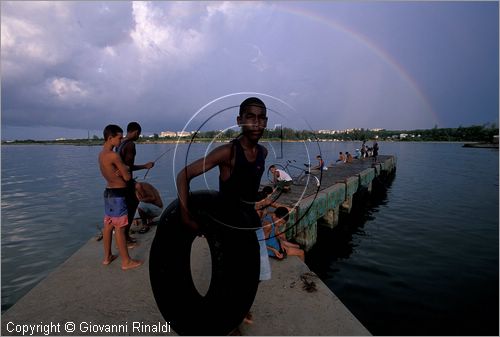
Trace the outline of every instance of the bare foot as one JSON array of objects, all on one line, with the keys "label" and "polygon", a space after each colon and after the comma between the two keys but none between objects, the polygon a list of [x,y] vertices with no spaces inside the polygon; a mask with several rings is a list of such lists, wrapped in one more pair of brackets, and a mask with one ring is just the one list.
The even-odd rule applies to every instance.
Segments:
[{"label": "bare foot", "polygon": [[127,242],[127,247],[128,249],[132,249],[137,247],[140,245],[136,242]]},{"label": "bare foot", "polygon": [[251,312],[248,312],[243,320],[244,323],[247,324],[253,324],[253,316]]},{"label": "bare foot", "polygon": [[110,255],[109,257],[104,259],[102,263],[104,265],[108,265],[115,260],[118,256],[116,255]]},{"label": "bare foot", "polygon": [[130,259],[129,263],[125,265],[122,262],[122,270],[127,270],[131,269],[136,268],[143,264],[143,261],[139,260],[136,260]]}]

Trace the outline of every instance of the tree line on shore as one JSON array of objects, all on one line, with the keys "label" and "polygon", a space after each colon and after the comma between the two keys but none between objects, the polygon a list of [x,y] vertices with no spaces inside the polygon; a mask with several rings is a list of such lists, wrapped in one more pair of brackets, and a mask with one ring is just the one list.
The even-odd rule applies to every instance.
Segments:
[{"label": "tree line on shore", "polygon": [[[266,129],[262,139],[273,141],[285,140],[286,141],[319,140],[358,141],[366,141],[374,139],[383,140],[412,141],[453,141],[476,142],[491,142],[494,136],[499,134],[498,126],[494,124],[485,124],[466,127],[459,126],[458,128],[439,128],[436,126],[431,129],[405,130],[379,130],[375,131],[367,129],[355,129],[343,132],[327,133],[309,130],[295,130],[290,128],[270,129]],[[223,132],[217,131],[202,131],[187,137],[181,138],[185,141],[210,141],[214,139],[224,141],[235,138],[239,133],[239,131],[230,129]],[[56,144],[97,145],[102,144],[103,139],[95,135],[90,139],[80,139],[48,140],[40,141],[28,139],[12,141],[8,142],[2,141],[2,144],[11,143],[15,143],[28,144],[33,143]],[[160,137],[157,133],[150,137],[142,137],[137,141],[145,143],[153,141],[177,141],[178,137]]]}]

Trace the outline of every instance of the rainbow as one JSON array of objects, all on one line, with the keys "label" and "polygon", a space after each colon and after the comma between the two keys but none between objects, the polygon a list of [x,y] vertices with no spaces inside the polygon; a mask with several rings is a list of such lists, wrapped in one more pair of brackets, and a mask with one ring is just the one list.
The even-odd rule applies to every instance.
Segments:
[{"label": "rainbow", "polygon": [[411,86],[421,101],[435,123],[435,124],[439,124],[439,119],[437,114],[430,103],[428,99],[424,94],[415,79],[411,77],[407,70],[384,49],[368,39],[365,35],[355,31],[348,27],[332,19],[307,9],[295,7],[291,2],[286,1],[276,3],[274,8],[279,11],[313,21],[319,24],[323,25],[347,35],[363,45],[371,51],[388,65],[395,69],[400,78]]}]

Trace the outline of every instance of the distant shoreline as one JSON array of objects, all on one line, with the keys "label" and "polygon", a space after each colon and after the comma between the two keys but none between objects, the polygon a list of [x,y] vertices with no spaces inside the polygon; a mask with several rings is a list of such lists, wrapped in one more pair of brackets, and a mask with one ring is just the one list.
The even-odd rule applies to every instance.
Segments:
[{"label": "distant shoreline", "polygon": [[[62,145],[85,146],[102,146],[104,141],[96,142],[98,141],[89,142],[79,142],[75,141],[2,141],[0,145],[12,145],[16,146],[23,145]],[[413,143],[460,143],[464,144],[464,147],[477,147],[473,145],[482,145],[486,144],[493,145],[496,143],[487,143],[480,141],[453,141],[423,140],[418,141],[410,140],[377,140],[377,142],[390,142]],[[191,140],[180,141],[174,140],[155,140],[149,141],[137,141],[136,144],[144,145],[153,144],[187,144],[191,142]],[[359,142],[363,142],[363,140],[342,140],[320,139],[317,142],[338,143]],[[283,140],[282,142],[288,143],[307,142],[316,142],[315,140]],[[259,142],[280,142],[280,139],[263,139]],[[208,139],[206,140],[194,140],[193,143],[207,143],[213,141]],[[220,141],[215,141],[215,143],[228,143],[230,140],[222,140]],[[368,140],[367,143],[373,142],[373,140]]]},{"label": "distant shoreline", "polygon": [[[472,143],[498,143],[499,129],[494,124],[490,125],[450,128],[438,128],[419,130],[378,130],[352,129],[340,131],[324,130],[313,132],[306,130],[296,130],[288,128],[276,129],[266,129],[263,134],[262,141],[273,142],[302,142],[306,141],[335,142],[356,141],[369,143],[374,141],[421,142],[449,142]],[[211,142],[224,143],[239,136],[239,132],[232,130],[228,130],[223,133],[216,131],[206,131],[193,133],[182,137],[161,137],[157,134],[150,136],[143,136],[135,142],[139,144],[151,144],[204,143]],[[32,139],[14,140],[3,140],[2,145],[16,144],[70,145],[85,146],[103,145],[104,140],[95,135],[91,138],[69,139],[62,138],[50,140],[36,140]]]}]

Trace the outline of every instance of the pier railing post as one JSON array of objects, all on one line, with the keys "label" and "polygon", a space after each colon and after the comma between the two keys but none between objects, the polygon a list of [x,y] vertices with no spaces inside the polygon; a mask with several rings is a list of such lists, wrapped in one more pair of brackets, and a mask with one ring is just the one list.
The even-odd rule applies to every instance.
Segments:
[{"label": "pier railing post", "polygon": [[355,177],[350,177],[346,179],[345,178],[344,185],[345,183],[346,194],[345,199],[341,206],[341,210],[350,213],[353,203],[353,195],[357,192],[359,185],[359,179],[356,175]]},{"label": "pier railing post", "polygon": [[359,186],[367,189],[367,190],[370,194],[372,190],[372,181],[374,180],[375,176],[375,169],[373,168],[369,168],[364,170],[358,174],[359,178]]},{"label": "pier railing post", "polygon": [[319,223],[322,225],[332,229],[338,225],[340,208],[341,203],[345,200],[345,196],[346,190],[344,183],[338,183],[329,187],[322,191],[326,196],[326,211],[321,219],[325,220]]},{"label": "pier railing post", "polygon": [[334,228],[338,225],[339,220],[339,216],[340,206],[338,206],[332,209],[328,209],[326,213],[323,217],[323,222],[321,222],[322,225],[329,228],[333,229]]}]

